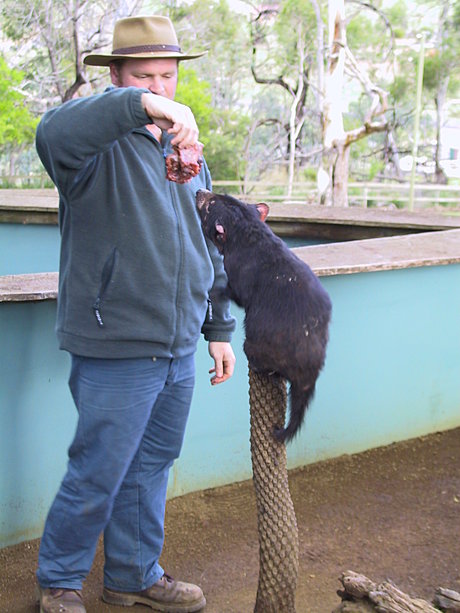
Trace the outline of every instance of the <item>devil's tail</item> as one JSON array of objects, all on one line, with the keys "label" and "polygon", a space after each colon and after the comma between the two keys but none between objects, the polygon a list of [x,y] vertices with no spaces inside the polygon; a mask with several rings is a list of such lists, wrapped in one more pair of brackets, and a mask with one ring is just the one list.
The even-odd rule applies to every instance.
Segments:
[{"label": "devil's tail", "polygon": [[289,420],[288,425],[284,428],[275,430],[275,436],[278,441],[287,443],[291,441],[301,428],[306,411],[315,393],[315,383],[306,390],[299,387],[295,384],[291,382],[289,394],[290,401]]}]

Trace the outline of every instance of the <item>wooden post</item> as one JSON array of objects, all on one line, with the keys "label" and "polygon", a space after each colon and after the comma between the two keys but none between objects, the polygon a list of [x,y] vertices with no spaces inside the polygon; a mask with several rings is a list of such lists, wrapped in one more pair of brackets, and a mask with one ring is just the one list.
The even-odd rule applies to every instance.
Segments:
[{"label": "wooden post", "polygon": [[287,467],[286,446],[275,439],[273,432],[275,427],[280,428],[284,426],[287,398],[285,381],[277,376],[268,376],[253,372],[249,369],[251,428],[251,452],[258,519],[259,551],[259,581],[254,613],[295,613],[295,595],[298,571],[298,533],[295,513],[289,489]]}]

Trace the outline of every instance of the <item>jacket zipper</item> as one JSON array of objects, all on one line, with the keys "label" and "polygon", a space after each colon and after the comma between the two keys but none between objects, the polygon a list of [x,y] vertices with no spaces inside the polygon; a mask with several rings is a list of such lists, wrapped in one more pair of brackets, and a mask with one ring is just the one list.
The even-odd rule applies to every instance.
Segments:
[{"label": "jacket zipper", "polygon": [[177,203],[175,191],[170,181],[168,181],[170,194],[174,212],[175,212],[178,236],[179,258],[178,267],[176,296],[175,305],[176,319],[174,328],[176,331],[172,345],[174,347],[177,340],[176,335],[179,328],[181,315],[179,305],[182,293],[183,273],[184,249],[183,238],[181,232],[181,227],[179,211],[180,208]]},{"label": "jacket zipper", "polygon": [[213,310],[212,301],[208,298],[207,303],[208,301],[207,318],[210,323],[211,322],[213,321]]},{"label": "jacket zipper", "polygon": [[118,259],[118,249],[115,247],[106,261],[103,267],[101,275],[101,282],[98,295],[92,307],[97,323],[100,328],[104,327],[104,323],[101,310],[105,293],[110,282]]}]

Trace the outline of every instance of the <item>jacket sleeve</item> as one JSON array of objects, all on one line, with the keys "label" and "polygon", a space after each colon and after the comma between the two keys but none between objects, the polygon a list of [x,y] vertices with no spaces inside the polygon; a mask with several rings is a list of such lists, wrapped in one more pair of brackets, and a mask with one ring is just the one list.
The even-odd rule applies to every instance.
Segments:
[{"label": "jacket sleeve", "polygon": [[[205,340],[209,341],[230,342],[236,326],[236,321],[230,312],[230,301],[226,294],[227,278],[224,268],[223,262],[223,258],[212,241],[206,238],[209,253],[213,264],[215,276],[213,286],[210,293],[208,309],[205,321],[202,328]],[[205,163],[206,183],[206,188],[212,191],[211,177],[208,169]]]},{"label": "jacket sleeve", "polygon": [[148,90],[132,87],[126,88],[113,88],[101,94],[69,101],[45,113],[38,126],[36,136],[36,146],[39,157],[56,186],[62,190],[68,189],[82,169],[94,162],[97,155],[109,149],[115,141],[137,127],[141,127],[151,122],[144,110],[140,98]]}]

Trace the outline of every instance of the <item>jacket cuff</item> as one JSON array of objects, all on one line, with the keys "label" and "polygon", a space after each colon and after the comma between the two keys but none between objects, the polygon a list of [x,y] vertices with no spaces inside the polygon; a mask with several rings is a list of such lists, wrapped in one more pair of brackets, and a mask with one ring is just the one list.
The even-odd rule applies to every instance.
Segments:
[{"label": "jacket cuff", "polygon": [[208,332],[204,333],[204,337],[206,341],[211,342],[225,342],[230,343],[232,339],[232,334],[223,332],[216,331],[214,332]]},{"label": "jacket cuff", "polygon": [[151,119],[146,113],[142,104],[142,95],[145,93],[151,93],[148,89],[140,88],[132,88],[135,89],[132,102],[132,109],[134,117],[142,124],[140,125],[146,125],[152,123]]}]

